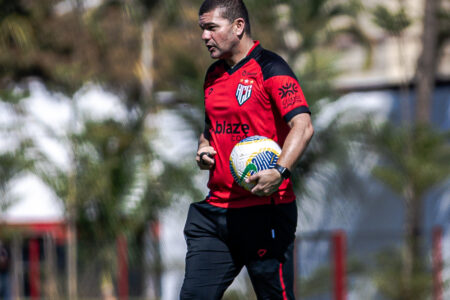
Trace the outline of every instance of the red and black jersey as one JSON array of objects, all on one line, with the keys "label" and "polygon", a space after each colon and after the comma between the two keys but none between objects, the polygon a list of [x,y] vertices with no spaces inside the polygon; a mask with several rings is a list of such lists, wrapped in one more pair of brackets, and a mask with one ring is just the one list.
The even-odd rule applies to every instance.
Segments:
[{"label": "red and black jersey", "polygon": [[274,53],[263,49],[257,40],[246,57],[231,69],[223,60],[216,61],[207,71],[204,87],[205,97],[205,118],[210,131],[208,132],[210,145],[216,150],[215,167],[211,170],[208,185],[210,192],[206,200],[213,205],[228,208],[234,208],[266,204],[270,204],[272,199],[277,203],[288,203],[295,200],[295,196],[290,179],[284,180],[277,192],[268,197],[260,197],[252,194],[234,182],[229,166],[229,156],[235,144],[245,138],[254,135],[264,136],[273,139],[282,147],[290,129],[287,123],[297,114],[310,112],[298,81],[290,68],[282,58]]}]

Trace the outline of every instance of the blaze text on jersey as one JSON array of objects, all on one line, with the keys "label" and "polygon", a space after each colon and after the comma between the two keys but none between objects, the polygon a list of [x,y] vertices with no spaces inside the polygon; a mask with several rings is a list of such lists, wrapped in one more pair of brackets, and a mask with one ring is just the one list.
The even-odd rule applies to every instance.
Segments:
[{"label": "blaze text on jersey", "polygon": [[221,122],[216,121],[215,128],[213,128],[214,132],[217,134],[231,134],[231,137],[232,141],[239,141],[247,137],[249,132],[250,126],[247,124],[238,122],[236,123],[229,122],[225,121]]}]

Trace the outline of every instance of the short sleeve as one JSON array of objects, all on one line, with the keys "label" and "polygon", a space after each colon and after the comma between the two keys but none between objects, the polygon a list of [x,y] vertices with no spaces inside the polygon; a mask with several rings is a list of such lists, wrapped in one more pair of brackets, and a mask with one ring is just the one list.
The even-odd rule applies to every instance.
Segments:
[{"label": "short sleeve", "polygon": [[310,111],[299,83],[296,78],[288,75],[276,75],[278,76],[273,76],[265,80],[265,89],[278,109],[285,121],[288,122],[296,115],[302,113],[310,113]]},{"label": "short sleeve", "polygon": [[278,55],[268,50],[263,50],[257,59],[261,66],[263,77],[265,90],[269,95],[271,99],[275,104],[284,120],[288,122],[296,115],[302,113],[310,113],[309,109],[302,90],[298,81],[295,75],[285,60]]}]

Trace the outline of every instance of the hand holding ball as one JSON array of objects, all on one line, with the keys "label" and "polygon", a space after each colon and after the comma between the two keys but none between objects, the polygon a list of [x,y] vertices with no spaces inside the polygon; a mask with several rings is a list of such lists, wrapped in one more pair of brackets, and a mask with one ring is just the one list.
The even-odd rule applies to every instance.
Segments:
[{"label": "hand holding ball", "polygon": [[237,183],[245,189],[249,191],[254,187],[255,183],[246,183],[245,179],[260,171],[273,168],[277,162],[278,158],[281,153],[281,148],[274,140],[261,136],[251,136],[241,141],[235,145],[231,153],[229,161],[230,163],[230,170],[236,183]]}]

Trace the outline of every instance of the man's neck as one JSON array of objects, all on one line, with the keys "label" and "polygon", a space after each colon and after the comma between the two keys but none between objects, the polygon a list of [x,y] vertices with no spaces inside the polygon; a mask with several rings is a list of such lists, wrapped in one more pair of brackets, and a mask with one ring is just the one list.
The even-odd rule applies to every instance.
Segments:
[{"label": "man's neck", "polygon": [[250,37],[244,36],[236,48],[235,52],[230,58],[226,59],[225,60],[228,65],[232,68],[238,64],[241,60],[245,58],[250,50],[253,46],[254,42]]}]

